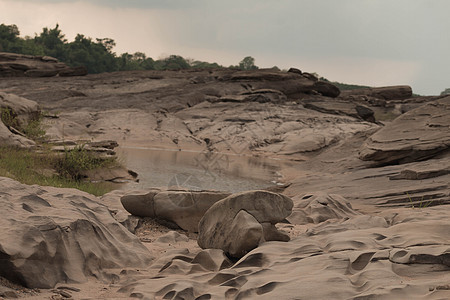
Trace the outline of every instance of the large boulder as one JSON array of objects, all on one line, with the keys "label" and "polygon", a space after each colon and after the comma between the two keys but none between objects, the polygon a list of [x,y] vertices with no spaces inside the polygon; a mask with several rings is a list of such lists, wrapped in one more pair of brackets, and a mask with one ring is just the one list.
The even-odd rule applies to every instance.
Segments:
[{"label": "large boulder", "polygon": [[0,205],[2,209],[2,216],[0,220],[0,276],[30,288],[53,288],[57,283],[80,282],[85,282],[89,276],[94,276],[99,279],[110,279],[108,269],[131,267],[141,268],[147,266],[152,259],[146,247],[141,244],[137,238],[129,232],[114,219],[107,207],[97,201],[95,196],[73,189],[65,189],[48,187],[28,186],[7,178],[0,177]]},{"label": "large boulder", "polygon": [[280,222],[290,215],[292,211],[293,203],[291,199],[283,195],[265,191],[248,191],[234,194],[216,203],[208,210],[200,221],[199,228],[198,245],[204,249],[221,249],[226,253],[232,257],[241,257],[258,246],[261,242],[268,241],[288,241],[289,237],[276,230],[275,224]]},{"label": "large boulder", "polygon": [[425,159],[448,150],[450,146],[450,97],[446,97],[421,106],[402,115],[367,139],[360,151],[360,159],[368,161],[374,161],[380,164],[406,163]]},{"label": "large boulder", "polygon": [[149,191],[143,192],[139,194],[135,192],[122,197],[121,202],[124,208],[133,215],[141,217],[150,217],[161,221],[173,223],[182,229],[192,232],[197,232],[199,223],[205,212],[216,202],[227,197],[230,193],[211,191],[199,191],[169,190],[165,191],[157,189],[153,189]]}]

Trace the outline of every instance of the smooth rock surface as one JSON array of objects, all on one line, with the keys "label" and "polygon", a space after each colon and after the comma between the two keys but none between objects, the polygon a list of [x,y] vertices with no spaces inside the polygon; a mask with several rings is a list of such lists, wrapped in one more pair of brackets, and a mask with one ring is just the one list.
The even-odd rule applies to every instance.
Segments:
[{"label": "smooth rock surface", "polygon": [[[267,238],[276,237],[274,233],[265,235],[264,230],[263,223],[268,223],[273,225],[284,220],[291,213],[293,205],[292,200],[283,195],[265,191],[249,191],[231,195],[228,197],[214,204],[205,214],[201,220],[199,226],[199,230],[198,243],[201,248],[206,249],[210,248],[221,249],[230,256],[235,257],[241,257],[251,250],[255,248]],[[270,231],[275,229],[271,226]]]},{"label": "smooth rock surface", "polygon": [[117,222],[111,215],[107,207],[99,203],[98,199],[86,193],[71,189],[63,189],[48,187],[28,186],[3,177],[0,180],[0,203],[3,212],[0,221],[0,275],[12,281],[31,288],[53,288],[57,283],[78,282],[85,282],[89,277],[94,275],[99,279],[108,279],[108,269],[128,267],[146,267],[152,259],[147,249],[140,243],[138,239]]},{"label": "smooth rock surface", "polygon": [[138,194],[133,192],[121,198],[121,202],[124,208],[131,214],[142,217],[149,217],[173,223],[185,230],[192,232],[198,232],[198,225],[205,212],[216,202],[230,195],[230,193],[217,192],[213,191],[194,191],[172,190],[165,191],[156,189]]}]

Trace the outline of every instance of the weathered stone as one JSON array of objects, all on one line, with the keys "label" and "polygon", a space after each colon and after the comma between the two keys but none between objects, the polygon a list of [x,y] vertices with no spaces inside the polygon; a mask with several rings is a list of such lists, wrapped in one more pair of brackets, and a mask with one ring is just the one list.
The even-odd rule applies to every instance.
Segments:
[{"label": "weathered stone", "polygon": [[87,68],[83,66],[78,66],[80,67],[75,67],[63,69],[64,70],[59,71],[59,76],[64,77],[80,76],[84,76],[88,74],[88,72]]},{"label": "weathered stone", "polygon": [[19,77],[23,76],[34,77],[52,77],[59,74],[62,76],[78,76],[87,74],[87,69],[84,67],[78,67],[72,68],[52,57],[46,56],[35,56],[18,54],[12,53],[0,52],[0,77]]},{"label": "weathered stone", "polygon": [[298,197],[293,198],[294,204],[292,214],[286,218],[290,223],[295,224],[320,223],[330,219],[345,219],[359,214],[355,211],[354,211],[350,203],[346,199],[339,195],[330,195],[323,193],[317,193],[315,194],[310,194],[297,198]]},{"label": "weathered stone", "polygon": [[25,127],[30,121],[35,120],[39,117],[41,111],[39,106],[36,102],[13,94],[9,94],[0,92],[0,109],[4,110],[7,109],[12,113],[11,117],[14,117],[19,122],[18,127]]},{"label": "weathered stone", "polygon": [[354,95],[363,95],[376,98],[387,100],[396,100],[407,99],[412,97],[412,90],[410,86],[402,85],[404,86],[390,86],[386,87],[366,88],[351,90],[342,91],[341,96],[346,97]]},{"label": "weathered stone", "polygon": [[450,96],[442,99],[434,101],[408,112],[402,115],[367,139],[360,151],[360,159],[365,160],[373,161],[382,164],[405,163],[429,158],[439,153],[446,151],[450,148]]},{"label": "weathered stone", "polygon": [[332,84],[324,81],[316,81],[313,86],[312,88],[313,90],[318,92],[322,95],[328,97],[335,98],[339,96],[340,94],[340,92],[339,88]]},{"label": "weathered stone", "polygon": [[194,232],[198,232],[198,223],[208,209],[216,202],[230,195],[229,193],[210,191],[190,191],[174,190],[162,191],[157,189],[140,195],[134,194],[127,195],[120,198],[125,209],[132,214],[141,217],[149,217],[174,223],[181,228],[188,231]]},{"label": "weathered stone", "polygon": [[[288,240],[284,234],[276,233],[276,229],[273,225],[285,219],[291,212],[293,204],[291,199],[283,195],[264,191],[249,191],[231,195],[215,204],[208,210],[200,221],[198,243],[201,248],[206,249],[208,248],[221,249],[226,253],[233,257],[241,257],[251,250],[257,247],[261,242],[271,240]],[[264,232],[264,228],[268,229],[267,233]]]},{"label": "weathered stone", "polygon": [[0,178],[0,203],[3,213],[0,219],[0,275],[13,282],[18,283],[30,288],[51,288],[61,282],[85,282],[88,276],[94,275],[100,279],[105,278],[107,269],[129,267],[144,267],[151,261],[151,257],[147,249],[140,243],[138,239],[117,222],[111,215],[107,207],[99,203],[95,197],[89,194],[71,189],[63,189],[48,187],[28,186],[6,178]]}]

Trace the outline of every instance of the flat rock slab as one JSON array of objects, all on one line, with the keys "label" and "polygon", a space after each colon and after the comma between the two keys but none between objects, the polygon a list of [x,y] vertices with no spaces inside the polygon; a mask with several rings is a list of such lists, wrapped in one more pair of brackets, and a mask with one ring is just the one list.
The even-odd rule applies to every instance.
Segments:
[{"label": "flat rock slab", "polygon": [[0,205],[2,209],[2,218],[0,218],[0,275],[13,282],[32,288],[53,288],[57,283],[78,282],[85,282],[89,276],[93,275],[100,279],[107,279],[107,269],[130,267],[142,268],[148,265],[152,259],[147,249],[140,243],[138,238],[131,234],[113,218],[107,207],[97,201],[97,198],[89,194],[72,189],[32,186],[21,184],[11,179],[0,177]]},{"label": "flat rock slab", "polygon": [[421,160],[432,157],[437,154],[446,151],[450,148],[450,97],[447,97],[421,106],[402,115],[367,139],[360,151],[360,159],[368,161],[374,161],[380,164],[385,164],[406,163]]}]

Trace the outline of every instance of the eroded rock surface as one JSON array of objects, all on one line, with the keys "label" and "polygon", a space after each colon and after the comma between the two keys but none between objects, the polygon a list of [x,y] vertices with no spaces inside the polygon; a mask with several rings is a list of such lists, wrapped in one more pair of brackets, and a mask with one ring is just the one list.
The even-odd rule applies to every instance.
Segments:
[{"label": "eroded rock surface", "polygon": [[141,217],[148,217],[176,224],[178,227],[191,232],[198,232],[198,225],[205,212],[216,202],[227,197],[230,193],[210,191],[193,191],[171,190],[165,190],[155,189],[150,191],[146,191],[139,194],[133,192],[121,198],[121,203],[126,210],[133,215]]},{"label": "eroded rock surface", "polygon": [[360,153],[360,158],[363,160],[374,161],[381,164],[406,163],[426,159],[446,151],[450,148],[450,97],[446,97],[426,104],[408,112],[399,117],[385,127],[381,129],[369,138],[362,147]]},{"label": "eroded rock surface", "polygon": [[96,198],[86,193],[71,189],[61,189],[48,187],[28,186],[6,178],[0,178],[0,202],[2,209],[2,216],[0,220],[0,275],[12,281],[31,288],[52,288],[56,283],[71,282],[85,282],[89,276],[93,275],[100,279],[108,279],[108,269],[120,268],[133,266],[139,268],[147,266],[152,259],[147,249],[140,243],[138,239],[117,222],[111,215],[107,207],[99,203]]},{"label": "eroded rock surface", "polygon": [[351,205],[346,199],[339,195],[330,195],[319,192],[315,194],[308,194],[301,197],[293,197],[294,205],[292,214],[286,218],[290,223],[295,224],[320,223],[332,219],[342,219],[351,217],[360,214],[353,210]]},{"label": "eroded rock surface", "polygon": [[289,238],[276,230],[274,225],[282,221],[291,214],[293,204],[291,199],[283,195],[264,191],[249,191],[240,193],[234,194],[216,203],[208,210],[200,221],[198,243],[201,248],[206,249],[210,248],[221,249],[226,253],[233,257],[241,257],[264,241],[277,240],[287,241]]}]

